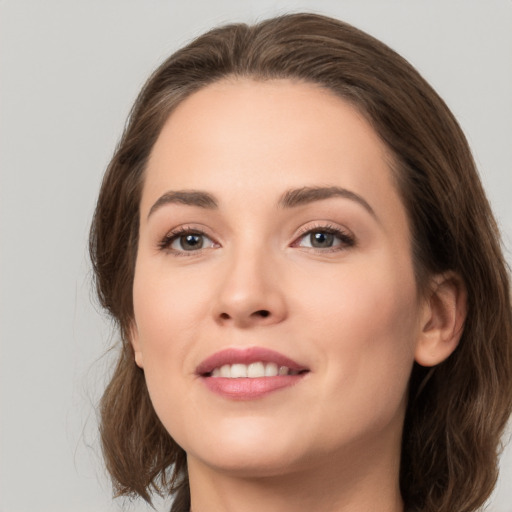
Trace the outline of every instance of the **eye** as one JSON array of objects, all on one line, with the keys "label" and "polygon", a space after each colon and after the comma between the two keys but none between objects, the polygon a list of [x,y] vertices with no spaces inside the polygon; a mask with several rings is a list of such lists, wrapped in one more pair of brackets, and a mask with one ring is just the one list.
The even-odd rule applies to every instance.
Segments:
[{"label": "eye", "polygon": [[317,249],[338,250],[355,245],[355,241],[353,237],[347,233],[337,228],[331,227],[317,227],[319,228],[310,229],[300,236],[293,245],[299,247]]},{"label": "eye", "polygon": [[179,229],[167,234],[159,244],[160,249],[164,250],[168,250],[176,253],[195,252],[199,251],[203,249],[212,248],[218,245],[205,234],[199,231],[186,229]]},{"label": "eye", "polygon": [[335,235],[331,233],[320,231],[315,231],[317,232],[312,232],[303,238],[302,243],[299,245],[304,246],[318,248],[328,248],[333,247],[336,242],[339,242],[339,240],[335,239]]}]

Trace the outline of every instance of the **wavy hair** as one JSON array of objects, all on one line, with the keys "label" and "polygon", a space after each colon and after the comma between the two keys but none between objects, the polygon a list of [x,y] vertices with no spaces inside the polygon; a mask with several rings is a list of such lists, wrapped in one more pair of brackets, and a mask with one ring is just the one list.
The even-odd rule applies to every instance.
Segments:
[{"label": "wavy hair", "polygon": [[398,188],[407,211],[412,235],[412,251],[417,281],[420,291],[432,274],[448,271],[456,272],[464,282],[468,296],[468,314],[459,346],[447,360],[430,370],[415,364],[411,377],[402,444],[400,486],[406,509],[424,512],[470,512],[482,505],[495,486],[501,435],[512,410],[512,322],[508,270],[502,254],[498,229],[479,179],[465,136],[444,102],[409,63],[384,44],[365,33],[341,21],[313,14],[290,14],[252,25],[234,24],[211,30],[172,55],[152,74],[136,100],[121,139],[104,177],[90,233],[90,252],[99,300],[118,324],[121,340],[118,362],[100,403],[100,427],[105,461],[117,495],[139,495],[150,502],[152,492],[176,494],[172,511],[188,510],[190,501],[185,453],[168,434],[152,408],[142,370],[136,366],[128,332],[133,318],[132,288],[138,238],[139,206],[146,162],[166,119],[180,102],[199,89],[227,77],[248,77],[258,80],[293,79],[323,86],[355,106],[367,119],[390,150]]}]

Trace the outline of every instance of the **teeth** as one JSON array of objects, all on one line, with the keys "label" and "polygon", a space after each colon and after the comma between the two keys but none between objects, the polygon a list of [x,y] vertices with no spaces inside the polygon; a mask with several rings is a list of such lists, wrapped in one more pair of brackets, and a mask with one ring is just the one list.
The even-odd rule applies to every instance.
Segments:
[{"label": "teeth", "polygon": [[233,378],[243,378],[247,377],[248,368],[246,365],[242,364],[235,364],[231,365],[231,373],[230,377]]},{"label": "teeth", "polygon": [[211,377],[238,378],[253,378],[270,377],[288,375],[297,375],[299,372],[295,370],[291,370],[285,366],[278,367],[278,365],[274,363],[255,362],[248,365],[236,363],[231,365],[227,364],[215,369],[211,372]]},{"label": "teeth", "polygon": [[265,367],[263,363],[261,362],[251,363],[247,368],[247,377],[251,378],[255,378],[264,377],[265,375]]},{"label": "teeth", "polygon": [[270,377],[277,376],[278,374],[278,368],[277,364],[273,363],[267,363],[265,366],[265,376]]},{"label": "teeth", "polygon": [[231,366],[229,365],[223,365],[220,369],[220,376],[223,377],[231,377]]}]

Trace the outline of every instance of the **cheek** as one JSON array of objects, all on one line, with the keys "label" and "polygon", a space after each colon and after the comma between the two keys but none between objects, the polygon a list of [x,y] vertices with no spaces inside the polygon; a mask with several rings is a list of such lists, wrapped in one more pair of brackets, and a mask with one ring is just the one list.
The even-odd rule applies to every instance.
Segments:
[{"label": "cheek", "polygon": [[377,421],[386,421],[402,411],[414,358],[414,349],[418,335],[418,311],[415,281],[411,270],[404,273],[396,271],[391,264],[384,272],[374,271],[367,265],[358,272],[356,268],[351,268],[351,272],[326,282],[323,293],[315,294],[310,307],[310,323],[318,327],[316,342],[323,345],[324,359],[319,361],[325,380],[322,387],[324,395],[322,402],[334,404],[333,413],[343,418],[348,403],[353,414],[362,418],[371,415]]},{"label": "cheek", "polygon": [[160,264],[145,264],[143,260],[135,272],[133,292],[134,312],[138,336],[138,343],[142,356],[147,386],[157,414],[169,407],[173,409],[177,404],[172,404],[176,397],[184,396],[189,392],[184,383],[193,371],[188,362],[189,351],[199,333],[207,315],[208,302],[197,286],[197,281],[182,280]]},{"label": "cheek", "polygon": [[311,321],[331,338],[343,340],[348,336],[352,339],[358,340],[357,345],[361,348],[366,345],[378,349],[377,341],[389,335],[396,336],[398,343],[413,333],[417,324],[418,304],[415,280],[411,265],[395,265],[391,260],[388,264],[365,262],[323,275],[317,273],[314,287],[306,285],[295,294],[303,299]]},{"label": "cheek", "polygon": [[142,353],[144,373],[149,394],[156,413],[169,432],[175,430],[176,415],[174,411],[181,410],[183,400],[191,400],[188,396],[189,390],[184,384],[186,375],[185,364],[187,353],[188,339],[193,338],[194,332],[192,315],[188,296],[191,292],[190,287],[180,288],[180,283],[170,280],[161,269],[153,269],[149,266],[145,267],[136,270],[133,291],[134,313],[138,336],[138,345]]},{"label": "cheek", "polygon": [[172,351],[179,347],[182,339],[191,337],[198,330],[199,324],[206,316],[208,308],[208,301],[204,290],[199,285],[200,279],[187,279],[186,274],[182,279],[180,273],[172,272],[163,264],[144,265],[142,261],[135,273],[133,292],[134,311],[136,323],[140,336],[142,349],[148,352],[159,352]]}]

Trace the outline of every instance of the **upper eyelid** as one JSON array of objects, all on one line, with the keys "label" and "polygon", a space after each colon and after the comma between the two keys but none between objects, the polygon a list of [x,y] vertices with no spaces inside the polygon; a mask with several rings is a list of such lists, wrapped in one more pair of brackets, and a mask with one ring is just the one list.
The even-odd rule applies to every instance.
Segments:
[{"label": "upper eyelid", "polygon": [[178,236],[184,234],[191,233],[200,234],[205,236],[209,238],[214,238],[209,229],[205,226],[199,225],[200,224],[195,225],[193,224],[186,224],[177,226],[169,230],[165,233],[164,238],[167,237]]},{"label": "upper eyelid", "polygon": [[318,221],[313,224],[308,223],[302,226],[296,231],[295,238],[296,239],[309,233],[316,231],[328,231],[334,233],[341,233],[352,238],[355,238],[353,232],[348,228],[337,223],[326,221]]},{"label": "upper eyelid", "polygon": [[[298,228],[292,237],[297,237],[302,236],[312,231],[318,230],[322,230],[336,232],[340,232],[352,236],[352,232],[347,228],[327,221],[324,223],[320,222],[313,225],[307,224]],[[213,239],[215,236],[209,233],[210,230],[203,226],[198,227],[192,224],[189,224],[178,226],[169,230],[165,233],[164,237],[177,236],[186,233],[193,233],[200,234]]]}]

